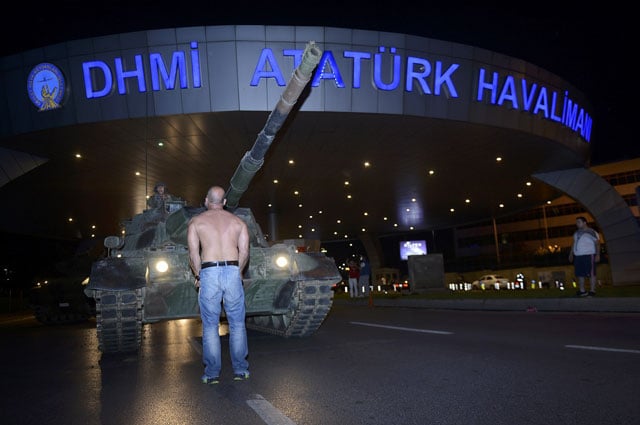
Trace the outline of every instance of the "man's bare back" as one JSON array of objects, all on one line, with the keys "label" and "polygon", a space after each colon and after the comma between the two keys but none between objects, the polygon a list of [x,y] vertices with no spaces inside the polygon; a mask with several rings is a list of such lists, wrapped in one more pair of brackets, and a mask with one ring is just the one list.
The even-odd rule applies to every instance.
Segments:
[{"label": "man's bare back", "polygon": [[248,260],[249,250],[249,238],[247,226],[243,220],[224,209],[224,189],[218,186],[213,186],[208,192],[205,199],[206,211],[191,219],[188,228],[188,243],[191,266],[194,273],[198,277],[203,262],[214,261],[238,261],[242,271]]}]

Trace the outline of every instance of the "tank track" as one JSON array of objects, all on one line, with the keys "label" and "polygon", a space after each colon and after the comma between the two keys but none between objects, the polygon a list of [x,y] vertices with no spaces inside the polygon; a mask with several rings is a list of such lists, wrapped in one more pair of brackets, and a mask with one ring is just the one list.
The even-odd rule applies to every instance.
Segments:
[{"label": "tank track", "polygon": [[298,281],[292,295],[291,308],[286,314],[278,315],[246,317],[246,328],[283,337],[306,337],[312,335],[320,326],[331,309],[334,294],[331,288],[333,280],[316,280],[314,281]]},{"label": "tank track", "polygon": [[102,353],[137,351],[140,347],[142,334],[142,311],[143,299],[142,288],[132,290],[114,291],[96,290],[95,298],[96,302],[96,316],[98,347]]}]

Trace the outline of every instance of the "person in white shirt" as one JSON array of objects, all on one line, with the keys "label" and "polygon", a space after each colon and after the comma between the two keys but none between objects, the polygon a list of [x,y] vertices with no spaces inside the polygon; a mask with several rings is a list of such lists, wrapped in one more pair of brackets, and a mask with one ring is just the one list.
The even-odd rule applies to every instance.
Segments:
[{"label": "person in white shirt", "polygon": [[[578,278],[579,290],[577,295],[581,297],[588,296],[595,296],[596,286],[596,263],[600,261],[600,238],[598,232],[589,227],[585,217],[580,216],[576,218],[577,229],[573,235],[573,242],[569,256],[569,261],[574,263],[575,276]],[[590,292],[585,292],[585,279],[588,276],[590,280]]]}]

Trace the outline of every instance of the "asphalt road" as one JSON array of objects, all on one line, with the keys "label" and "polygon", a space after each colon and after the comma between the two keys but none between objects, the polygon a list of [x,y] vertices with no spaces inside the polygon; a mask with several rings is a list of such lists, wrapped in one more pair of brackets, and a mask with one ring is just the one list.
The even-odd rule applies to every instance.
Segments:
[{"label": "asphalt road", "polygon": [[223,337],[223,382],[212,387],[201,384],[201,326],[199,320],[189,319],[146,325],[142,347],[136,354],[102,355],[97,349],[94,321],[66,326],[44,326],[27,317],[14,316],[0,321],[2,380],[1,408],[3,424],[245,424],[250,425],[301,424],[602,424],[637,424],[640,412],[640,313],[497,311],[461,311],[335,304],[320,330],[310,338],[289,340],[249,331],[251,380],[234,383],[229,363],[227,337]]}]

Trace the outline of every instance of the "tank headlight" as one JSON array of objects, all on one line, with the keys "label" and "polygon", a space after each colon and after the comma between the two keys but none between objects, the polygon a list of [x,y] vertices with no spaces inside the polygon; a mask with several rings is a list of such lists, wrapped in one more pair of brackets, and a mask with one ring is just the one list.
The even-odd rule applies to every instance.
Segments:
[{"label": "tank headlight", "polygon": [[167,271],[169,267],[168,263],[164,260],[160,260],[156,263],[155,268],[157,272],[163,273]]},{"label": "tank headlight", "polygon": [[289,261],[288,262],[288,258],[285,256],[281,255],[276,258],[276,265],[281,268],[283,268],[287,266]]}]

